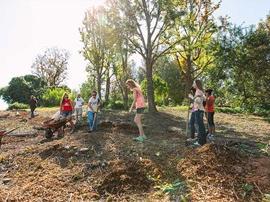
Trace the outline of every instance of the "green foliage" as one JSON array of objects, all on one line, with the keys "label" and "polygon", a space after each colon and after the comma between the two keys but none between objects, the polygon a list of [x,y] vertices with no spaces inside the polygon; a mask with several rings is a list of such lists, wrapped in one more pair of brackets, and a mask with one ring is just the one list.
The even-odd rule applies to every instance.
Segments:
[{"label": "green foliage", "polygon": [[[42,98],[41,102],[43,106],[48,107],[59,106],[60,104],[60,102],[64,93],[66,92],[70,93],[70,90],[68,89],[56,87],[54,88],[48,88],[44,93],[42,96]],[[70,97],[73,101],[73,97],[70,96]]]},{"label": "green foliage", "polygon": [[270,71],[270,62],[269,58],[270,44],[270,40],[269,27],[261,25],[256,29],[253,27],[246,28],[230,25],[225,29],[221,30],[214,42],[213,48],[216,48],[215,59],[215,67],[205,72],[204,79],[207,86],[214,89],[215,95],[217,98],[217,104],[221,106],[240,107],[245,111],[265,115],[269,112],[270,105],[269,104],[270,93],[269,89]]},{"label": "green foliage", "polygon": [[233,114],[237,114],[246,113],[246,112],[243,108],[237,107],[234,108],[230,107],[217,107],[215,108],[216,112],[219,112]]},{"label": "green foliage", "polygon": [[37,77],[33,75],[24,75],[26,76],[16,77],[12,78],[7,87],[5,87],[0,90],[0,95],[8,104],[16,102],[27,104],[29,103],[30,96],[33,95],[37,97],[40,97],[43,92],[46,85],[44,81]]},{"label": "green foliage", "polygon": [[168,87],[168,97],[169,105],[173,106],[181,104],[184,98],[184,89],[185,85],[184,84],[185,82],[178,66],[175,62],[176,61],[172,61],[167,57],[161,57],[157,62],[155,66],[155,74],[159,76],[159,77],[167,83]]},{"label": "green foliage", "polygon": [[[155,75],[154,74],[153,79],[154,92],[156,104],[160,106],[163,105],[167,105],[168,103],[168,84],[162,79],[159,76]],[[141,84],[142,90],[146,95],[147,89],[147,81],[148,80],[144,79]]]},{"label": "green foliage", "polygon": [[119,100],[110,100],[108,104],[107,103],[106,108],[111,109],[119,110],[123,110],[124,109],[124,105],[123,101]]},{"label": "green foliage", "polygon": [[164,193],[171,195],[176,194],[178,195],[181,194],[181,200],[179,201],[184,202],[188,201],[187,200],[184,195],[186,194],[187,188],[186,183],[183,181],[177,180],[171,183],[165,183],[161,185],[155,186],[155,188],[156,188],[163,192]]},{"label": "green foliage", "polygon": [[244,189],[244,195],[243,193],[244,197],[248,195],[253,191],[254,187],[253,185],[249,184],[245,183],[247,184],[243,184],[242,187],[243,191]]},{"label": "green foliage", "polygon": [[91,96],[92,91],[95,90],[94,84],[93,81],[92,81],[88,79],[87,81],[83,83],[80,89],[80,91],[81,95],[85,102],[87,102]]},{"label": "green foliage", "polygon": [[21,109],[27,109],[28,107],[28,105],[23,103],[13,102],[15,103],[13,103],[8,106],[8,110]]}]

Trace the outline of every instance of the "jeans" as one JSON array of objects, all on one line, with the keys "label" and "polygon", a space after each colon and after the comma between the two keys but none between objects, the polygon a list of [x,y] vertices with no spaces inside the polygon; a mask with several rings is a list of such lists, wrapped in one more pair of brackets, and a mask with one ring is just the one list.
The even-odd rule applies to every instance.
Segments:
[{"label": "jeans", "polygon": [[75,108],[75,112],[76,122],[81,122],[82,120],[82,108]]},{"label": "jeans", "polygon": [[[96,130],[97,128],[97,113],[96,113],[89,111],[88,112],[88,117],[89,129],[92,130]],[[94,121],[94,117],[95,115],[95,119]]]},{"label": "jeans", "polygon": [[195,123],[197,124],[198,128],[198,141],[200,145],[204,145],[206,142],[206,133],[203,119],[204,113],[204,111],[200,110],[198,110],[194,112],[195,114]]},{"label": "jeans", "polygon": [[30,107],[31,113],[31,118],[34,118],[34,112],[36,108],[37,107]]},{"label": "jeans", "polygon": [[190,136],[193,140],[195,137],[195,112],[192,112],[191,115],[189,122],[190,134]]},{"label": "jeans", "polygon": [[207,120],[209,129],[210,128],[214,128],[215,127],[214,120],[214,112],[208,112],[207,115]]}]

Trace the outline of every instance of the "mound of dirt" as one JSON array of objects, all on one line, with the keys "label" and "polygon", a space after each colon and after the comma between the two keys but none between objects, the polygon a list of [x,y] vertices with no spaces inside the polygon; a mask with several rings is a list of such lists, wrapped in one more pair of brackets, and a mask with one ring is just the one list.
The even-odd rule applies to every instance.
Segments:
[{"label": "mound of dirt", "polygon": [[104,195],[106,193],[117,195],[125,194],[126,193],[130,193],[134,194],[138,193],[140,194],[148,192],[151,187],[153,183],[147,176],[147,172],[143,166],[139,162],[133,161],[129,161],[131,162],[125,162],[127,163],[121,162],[113,163],[111,170],[104,178],[100,185],[97,189],[100,195]]},{"label": "mound of dirt", "polygon": [[[260,188],[252,179],[256,179],[257,183],[261,179],[266,178],[270,179],[268,175],[264,172],[263,176],[256,171],[256,166],[252,167],[250,163],[254,159],[242,154],[234,148],[228,147],[224,145],[209,144],[197,149],[193,151],[183,160],[179,162],[178,167],[179,172],[185,177],[190,186],[191,199],[195,201],[251,201],[249,200],[260,201],[262,197],[262,193],[267,193],[266,186]],[[269,183],[267,187],[270,187]]]}]

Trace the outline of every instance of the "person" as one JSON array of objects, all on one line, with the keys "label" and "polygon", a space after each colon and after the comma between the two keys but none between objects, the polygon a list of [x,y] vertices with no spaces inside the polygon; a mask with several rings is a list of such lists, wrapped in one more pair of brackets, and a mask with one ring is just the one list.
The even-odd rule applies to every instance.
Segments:
[{"label": "person", "polygon": [[215,127],[214,120],[214,108],[215,98],[212,94],[213,90],[212,89],[208,89],[204,92],[206,92],[206,101],[205,110],[207,115],[208,131],[208,137],[210,140],[214,138]]},{"label": "person", "polygon": [[195,112],[193,100],[195,95],[196,90],[193,86],[190,90],[191,91],[189,97],[191,100],[192,101],[190,106],[191,110],[191,114],[189,122],[190,134],[190,138],[186,141],[191,141],[195,140],[195,115],[194,111]]},{"label": "person", "polygon": [[29,103],[30,108],[31,112],[31,118],[34,118],[35,115],[34,114],[35,110],[37,106],[37,99],[32,95],[31,95]]},{"label": "person", "polygon": [[130,79],[129,78],[126,82],[127,87],[133,92],[133,101],[129,111],[130,113],[135,107],[136,109],[136,114],[134,120],[139,130],[139,136],[133,139],[135,140],[143,143],[146,138],[141,121],[143,112],[144,112],[145,106],[144,96],[143,95],[140,86],[134,80]]},{"label": "person", "polygon": [[88,118],[89,128],[88,132],[93,132],[91,131],[97,130],[97,113],[100,106],[100,100],[97,95],[97,93],[94,89],[94,91],[92,91],[92,95],[89,100],[88,103]]},{"label": "person", "polygon": [[68,118],[70,118],[69,122],[71,126],[71,133],[75,132],[74,131],[74,124],[71,118],[70,117],[72,116],[73,108],[73,104],[67,93],[65,92],[63,95],[63,96],[60,103],[60,113],[63,117]]},{"label": "person", "polygon": [[206,142],[206,133],[203,119],[204,113],[204,108],[203,103],[205,99],[205,94],[204,96],[202,82],[199,80],[195,80],[193,86],[196,90],[194,98],[194,108],[195,122],[198,128],[198,142],[196,142],[195,141],[194,146],[201,146],[205,144]]},{"label": "person", "polygon": [[84,102],[83,98],[81,97],[80,92],[75,99],[74,102],[75,115],[76,119],[76,123],[81,123],[82,119],[82,115],[83,109],[82,109]]}]

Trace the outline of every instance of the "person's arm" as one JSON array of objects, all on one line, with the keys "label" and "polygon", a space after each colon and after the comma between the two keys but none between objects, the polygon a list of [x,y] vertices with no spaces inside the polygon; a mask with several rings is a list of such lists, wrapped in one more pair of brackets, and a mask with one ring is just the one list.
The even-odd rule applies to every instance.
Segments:
[{"label": "person's arm", "polygon": [[132,111],[135,105],[136,99],[136,92],[134,89],[133,94],[133,101],[131,106],[129,112],[133,112]]},{"label": "person's arm", "polygon": [[91,101],[91,97],[88,103],[88,107],[93,111],[94,111],[92,107]]}]

